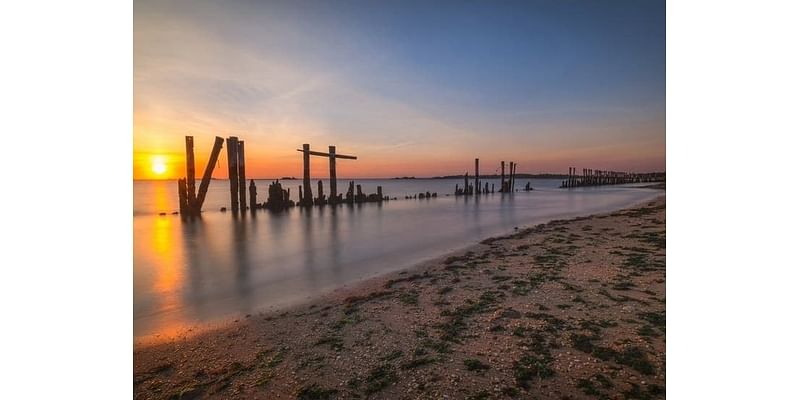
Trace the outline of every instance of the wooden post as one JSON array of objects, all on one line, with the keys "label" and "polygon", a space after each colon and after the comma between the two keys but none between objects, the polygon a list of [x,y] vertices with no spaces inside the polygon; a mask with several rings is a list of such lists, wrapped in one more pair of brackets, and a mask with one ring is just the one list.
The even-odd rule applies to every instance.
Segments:
[{"label": "wooden post", "polygon": [[501,161],[501,181],[500,192],[502,193],[504,192],[505,184],[505,161]]},{"label": "wooden post", "polygon": [[200,214],[204,202],[213,171],[218,159],[219,154],[223,145],[224,139],[216,136],[214,145],[207,165],[198,191],[194,208],[192,212],[196,215]]},{"label": "wooden post", "polygon": [[232,136],[227,139],[227,144],[228,172],[230,188],[231,204],[231,211],[234,212],[238,210],[238,168],[237,164],[238,158],[238,138]]},{"label": "wooden post", "polygon": [[304,166],[303,185],[304,197],[302,200],[302,204],[305,206],[309,206],[313,204],[311,184],[310,181],[310,144],[303,144],[303,162]]},{"label": "wooden post", "polygon": [[193,136],[185,136],[186,156],[187,192],[187,200],[188,210],[194,210],[196,206],[195,170]]},{"label": "wooden post", "polygon": [[329,187],[330,185],[329,201],[327,201],[331,204],[335,204],[337,200],[337,194],[338,196],[337,188],[336,165],[336,146],[329,146]]},{"label": "wooden post", "polygon": [[479,174],[479,159],[475,157],[475,183],[474,185],[475,189],[475,193],[476,195],[480,193]]},{"label": "wooden post", "polygon": [[514,176],[515,166],[516,165],[514,162],[510,162],[509,171],[509,180],[508,187],[509,185],[508,191],[512,193],[513,193]]},{"label": "wooden post", "polygon": [[238,144],[238,152],[237,156],[238,170],[239,201],[241,212],[245,212],[247,207],[246,196],[246,191],[245,164],[244,145],[244,141],[239,140],[237,144]]},{"label": "wooden post", "polygon": [[323,184],[321,180],[318,180],[318,191],[317,204],[320,205],[324,205],[325,201],[323,189]]},{"label": "wooden post", "polygon": [[182,215],[186,215],[188,211],[187,191],[186,182],[186,178],[180,178],[178,181],[179,206],[180,214]]},{"label": "wooden post", "polygon": [[298,187],[298,195],[299,197],[298,204],[301,205],[303,204],[303,187],[304,186],[300,185]]},{"label": "wooden post", "polygon": [[470,194],[469,191],[468,177],[468,173],[465,173],[464,178],[464,194],[466,195]]},{"label": "wooden post", "polygon": [[250,203],[249,201],[251,211],[255,211],[255,210],[257,206],[257,189],[255,183],[253,179],[251,179],[249,187]]},{"label": "wooden post", "polygon": [[382,203],[383,199],[383,195],[382,186],[377,186],[377,194],[380,202],[381,201]]}]

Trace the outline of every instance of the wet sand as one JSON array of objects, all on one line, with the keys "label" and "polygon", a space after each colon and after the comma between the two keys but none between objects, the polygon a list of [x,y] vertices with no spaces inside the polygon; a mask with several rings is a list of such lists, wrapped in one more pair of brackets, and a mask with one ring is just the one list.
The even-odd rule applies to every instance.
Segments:
[{"label": "wet sand", "polygon": [[134,351],[134,399],[245,398],[284,399],[367,398],[470,398],[474,399],[515,398],[559,399],[566,398],[661,398],[665,396],[666,292],[666,201],[664,196],[646,204],[612,213],[554,222],[522,229],[506,237],[485,239],[482,243],[408,270],[372,279],[283,312],[254,314],[216,330],[171,339],[165,343],[135,345]]}]

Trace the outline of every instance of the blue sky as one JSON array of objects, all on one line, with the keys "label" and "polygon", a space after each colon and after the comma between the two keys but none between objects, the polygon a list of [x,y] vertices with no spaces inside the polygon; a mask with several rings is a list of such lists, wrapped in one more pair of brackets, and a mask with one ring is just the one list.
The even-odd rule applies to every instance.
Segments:
[{"label": "blue sky", "polygon": [[664,170],[665,160],[665,6],[663,2],[634,1],[425,2],[191,1],[135,1],[134,8],[134,151],[143,154],[179,152],[184,133],[200,137],[235,134],[246,138],[272,160],[258,165],[268,177],[294,168],[293,146],[306,142],[323,149],[330,143],[367,156],[358,163],[380,175],[433,175],[457,172],[472,158],[516,160],[525,172],[560,172],[568,167],[627,170]]}]

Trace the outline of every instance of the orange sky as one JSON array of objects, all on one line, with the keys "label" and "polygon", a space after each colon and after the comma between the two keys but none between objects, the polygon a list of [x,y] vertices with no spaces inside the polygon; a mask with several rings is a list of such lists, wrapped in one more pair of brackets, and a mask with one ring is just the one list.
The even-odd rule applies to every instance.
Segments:
[{"label": "orange sky", "polygon": [[[633,3],[622,12],[588,3],[529,6],[515,11],[486,4],[457,8],[390,9],[377,3],[358,7],[330,7],[325,3],[230,2],[137,0],[134,4],[134,113],[133,129],[134,179],[174,179],[185,176],[184,135],[194,135],[197,177],[203,173],[215,136],[236,136],[245,141],[248,178],[302,177],[302,155],[294,150],[309,142],[313,150],[326,151],[328,145],[336,145],[339,152],[358,156],[359,160],[337,162],[337,174],[343,178],[452,175],[472,171],[475,156],[482,160],[482,173],[495,172],[501,160],[518,162],[518,173],[566,173],[569,167],[639,172],[665,170],[665,121],[663,8]],[[312,157],[312,176],[327,177],[327,159]],[[226,178],[225,149],[213,177]],[[481,16],[493,16],[480,24],[472,23]],[[586,12],[575,12],[569,7],[584,7]],[[163,174],[153,171],[163,164]]]}]

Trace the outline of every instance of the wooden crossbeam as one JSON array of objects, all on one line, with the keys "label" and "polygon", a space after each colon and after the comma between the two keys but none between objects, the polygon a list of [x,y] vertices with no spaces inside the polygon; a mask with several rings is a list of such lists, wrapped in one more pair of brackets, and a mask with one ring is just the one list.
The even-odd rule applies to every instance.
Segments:
[{"label": "wooden crossbeam", "polygon": [[[331,156],[330,155],[329,153],[314,151],[308,150],[309,155],[327,157]],[[348,159],[356,160],[358,158],[355,156],[346,155],[340,154],[335,154],[335,158]],[[298,152],[304,152],[304,150],[302,149],[297,149]]]}]

